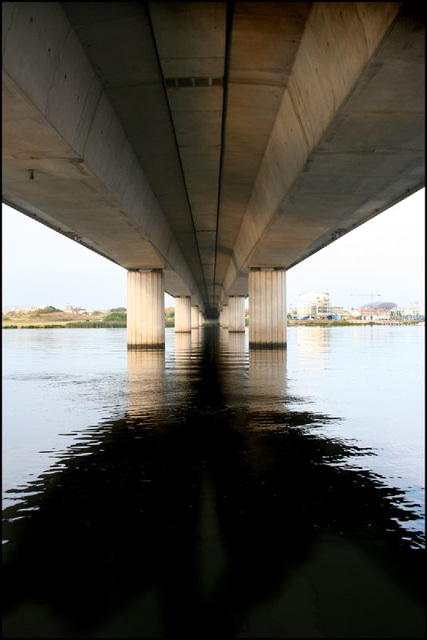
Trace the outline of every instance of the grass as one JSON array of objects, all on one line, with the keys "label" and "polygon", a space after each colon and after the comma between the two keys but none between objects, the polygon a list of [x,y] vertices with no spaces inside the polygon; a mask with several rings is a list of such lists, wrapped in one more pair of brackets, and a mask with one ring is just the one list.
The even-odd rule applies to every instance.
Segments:
[{"label": "grass", "polygon": [[104,317],[103,322],[107,323],[110,322],[121,323],[126,325],[126,322],[127,316],[126,312],[116,311],[115,312],[111,312],[109,313]]}]

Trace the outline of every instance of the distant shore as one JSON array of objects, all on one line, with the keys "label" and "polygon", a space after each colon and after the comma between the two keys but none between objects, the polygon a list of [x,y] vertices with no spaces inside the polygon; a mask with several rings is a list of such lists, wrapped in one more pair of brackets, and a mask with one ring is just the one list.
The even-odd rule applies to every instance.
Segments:
[{"label": "distant shore", "polygon": [[[50,329],[54,328],[81,329],[114,328],[127,328],[126,321],[107,321],[101,318],[97,319],[93,318],[76,320],[75,318],[65,320],[53,319],[48,322],[44,319],[40,320],[33,319],[31,322],[20,319],[16,321],[10,320],[3,320],[2,325],[2,329]],[[334,327],[381,326],[425,326],[425,320],[417,321],[385,322],[359,321],[354,322],[340,321],[299,321],[287,321],[287,327],[321,327],[325,328]],[[165,328],[174,328],[174,321],[167,317],[165,324]],[[215,324],[215,322],[207,322],[204,324]]]},{"label": "distant shore", "polygon": [[[9,329],[88,328],[126,328],[127,313],[125,307],[120,307],[108,310],[87,312],[62,311],[52,306],[30,311],[11,311],[7,314],[2,312],[2,329]],[[353,320],[297,319],[287,319],[287,327],[338,327],[347,326],[410,325],[423,326],[425,321],[421,319],[380,322],[376,321]],[[171,328],[175,326],[175,307],[165,307],[165,328]],[[215,324],[215,321],[208,321],[204,324]],[[248,317],[246,317],[246,326],[248,326]]]},{"label": "distant shore", "polygon": [[290,327],[299,327],[303,326],[308,327],[322,327],[363,326],[405,326],[409,325],[424,326],[424,320],[411,320],[389,321],[366,321],[362,320],[346,321],[322,320],[295,320],[289,321],[288,319],[287,326]]},{"label": "distant shore", "polygon": [[[79,313],[60,311],[52,307],[29,312],[2,314],[2,329],[36,329],[59,328],[126,328],[126,310],[122,308],[113,309],[105,311],[98,311]],[[169,327],[174,325],[174,310],[168,307],[165,311],[165,326]]]},{"label": "distant shore", "polygon": [[21,313],[2,315],[2,328],[7,329],[17,328],[30,329],[55,328],[100,328],[104,327],[119,328],[126,327],[126,312],[121,310],[99,311],[83,313],[80,314],[56,310],[52,311],[50,307],[27,313]]}]

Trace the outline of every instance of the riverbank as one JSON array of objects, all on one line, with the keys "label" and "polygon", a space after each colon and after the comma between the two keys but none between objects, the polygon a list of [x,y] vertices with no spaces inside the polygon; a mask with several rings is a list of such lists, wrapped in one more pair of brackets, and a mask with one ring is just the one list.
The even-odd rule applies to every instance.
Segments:
[{"label": "riverbank", "polygon": [[351,321],[315,320],[288,320],[287,325],[289,327],[297,326],[298,327],[302,326],[315,327],[323,327],[361,326],[406,326],[410,325],[419,326],[425,326],[425,320],[412,320],[390,321]]},{"label": "riverbank", "polygon": [[[89,329],[104,328],[126,328],[126,322],[78,321],[72,321],[63,323],[59,322],[47,323],[22,324],[2,323],[2,329],[46,329],[59,328],[80,329],[85,328]],[[359,322],[353,323],[329,322],[329,323],[311,321],[313,322],[288,322],[288,327],[322,327],[324,328],[349,326],[347,327],[362,326],[408,326],[425,327],[425,321],[416,322],[410,321],[394,323]],[[166,328],[173,328],[174,324],[168,322],[164,323]],[[210,326],[217,323],[211,322],[203,324]]]},{"label": "riverbank", "polygon": [[[113,310],[78,313],[63,312],[58,310],[52,311],[50,307],[29,313],[11,314],[2,316],[2,329],[40,329],[63,328],[126,328],[126,310],[121,309]],[[165,309],[165,327],[174,327],[174,316],[170,308]]]},{"label": "riverbank", "polygon": [[126,327],[126,312],[110,310],[108,311],[95,311],[91,313],[82,313],[80,314],[67,312],[46,310],[42,309],[31,313],[11,314],[2,317],[2,328],[7,329],[34,329],[57,328],[104,328],[102,327],[121,328]]},{"label": "riverbank", "polygon": [[[41,310],[37,312],[17,314],[2,317],[2,329],[40,329],[63,328],[126,328],[126,311],[119,310],[101,311],[95,311],[91,313],[83,313],[79,314],[59,311],[48,311]],[[424,320],[413,320],[389,322],[384,322],[336,320],[287,320],[287,327],[330,327],[357,326],[400,325],[405,326],[409,325],[424,326]],[[171,306],[165,310],[165,328],[174,327],[174,310]],[[218,321],[205,321],[205,325],[218,324]],[[246,327],[250,323],[246,317]]]}]

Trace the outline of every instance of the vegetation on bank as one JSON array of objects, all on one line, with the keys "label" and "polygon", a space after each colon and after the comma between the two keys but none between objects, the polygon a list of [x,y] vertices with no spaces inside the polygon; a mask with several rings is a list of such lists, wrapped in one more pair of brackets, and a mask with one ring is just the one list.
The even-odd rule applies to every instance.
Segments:
[{"label": "vegetation on bank", "polygon": [[168,327],[174,327],[175,325],[175,308],[173,307],[166,307],[165,312],[165,326]]},{"label": "vegetation on bank", "polygon": [[39,317],[37,316],[55,313],[60,313],[62,312],[58,309],[50,305],[44,308],[41,308],[34,311],[30,313],[30,316],[35,317]]},{"label": "vegetation on bank", "polygon": [[[41,309],[26,313],[2,315],[2,328],[9,329],[74,328],[127,328],[127,313],[124,307],[115,308],[107,311],[96,311],[78,314],[60,311],[51,305]],[[288,327],[300,326],[317,327],[352,326],[377,326],[381,323],[341,320],[297,320],[288,318],[287,323]],[[175,307],[166,307],[165,312],[165,327],[175,327]],[[410,325],[419,324],[419,319],[412,320],[402,320],[395,324],[404,325]],[[245,309],[245,325],[249,327],[249,320],[248,309]],[[205,325],[218,324],[218,321],[206,321]]]},{"label": "vegetation on bank", "polygon": [[104,317],[103,322],[106,323],[122,323],[126,324],[127,319],[127,315],[126,311],[111,311]]},{"label": "vegetation on bank", "polygon": [[[48,306],[28,313],[19,313],[2,315],[2,328],[9,329],[15,329],[19,328],[28,329],[55,328],[126,328],[127,324],[127,313],[125,307],[120,307],[104,311],[96,311],[78,314],[61,311],[52,306]],[[174,307],[167,307],[165,310],[165,327],[174,327],[175,323],[175,311]],[[48,323],[46,316],[48,313],[49,319]]]}]

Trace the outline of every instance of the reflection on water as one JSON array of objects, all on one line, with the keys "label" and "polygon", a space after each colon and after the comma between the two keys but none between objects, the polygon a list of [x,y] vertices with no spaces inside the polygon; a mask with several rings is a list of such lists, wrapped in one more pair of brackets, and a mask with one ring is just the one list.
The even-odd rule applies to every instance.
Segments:
[{"label": "reflection on water", "polygon": [[193,347],[195,347],[200,346],[202,339],[202,331],[200,328],[196,328],[191,330],[191,342]]},{"label": "reflection on water", "polygon": [[328,327],[309,327],[310,331],[307,335],[306,327],[300,326],[296,328],[297,338],[296,338],[298,350],[300,353],[305,354],[311,357],[324,356],[328,353],[330,346],[330,340],[331,334]]},{"label": "reflection on water", "polygon": [[243,354],[245,350],[246,338],[246,333],[232,332],[234,333],[228,333],[228,349],[231,353],[236,354]]},{"label": "reflection on water", "polygon": [[178,359],[182,355],[186,355],[186,353],[191,351],[192,336],[190,332],[186,333],[175,333],[175,352]]},{"label": "reflection on water", "polygon": [[361,454],[357,443],[326,436],[324,430],[342,420],[340,416],[316,412],[299,397],[289,395],[287,381],[288,363],[286,350],[247,350],[247,335],[229,334],[209,326],[195,335],[178,334],[167,352],[133,350],[128,353],[127,410],[122,417],[82,430],[70,446],[55,454],[55,463],[36,479],[9,492],[18,502],[4,511],[4,553],[5,601],[4,632],[7,637],[161,637],[179,635],[205,637],[420,637],[424,634],[421,577],[422,532],[401,525],[417,516],[403,504],[405,495],[368,470],[355,471],[346,463]]},{"label": "reflection on water", "polygon": [[262,413],[269,412],[273,410],[280,411],[283,407],[286,397],[286,363],[287,355],[285,350],[281,350],[256,349],[250,351],[249,356],[250,405],[252,410]]},{"label": "reflection on water", "polygon": [[129,349],[127,354],[128,360],[128,413],[132,416],[140,416],[140,418],[147,420],[151,420],[153,415],[157,412],[164,406],[165,400],[164,380],[165,374],[165,352],[161,349],[147,349],[141,350],[133,349]]}]

